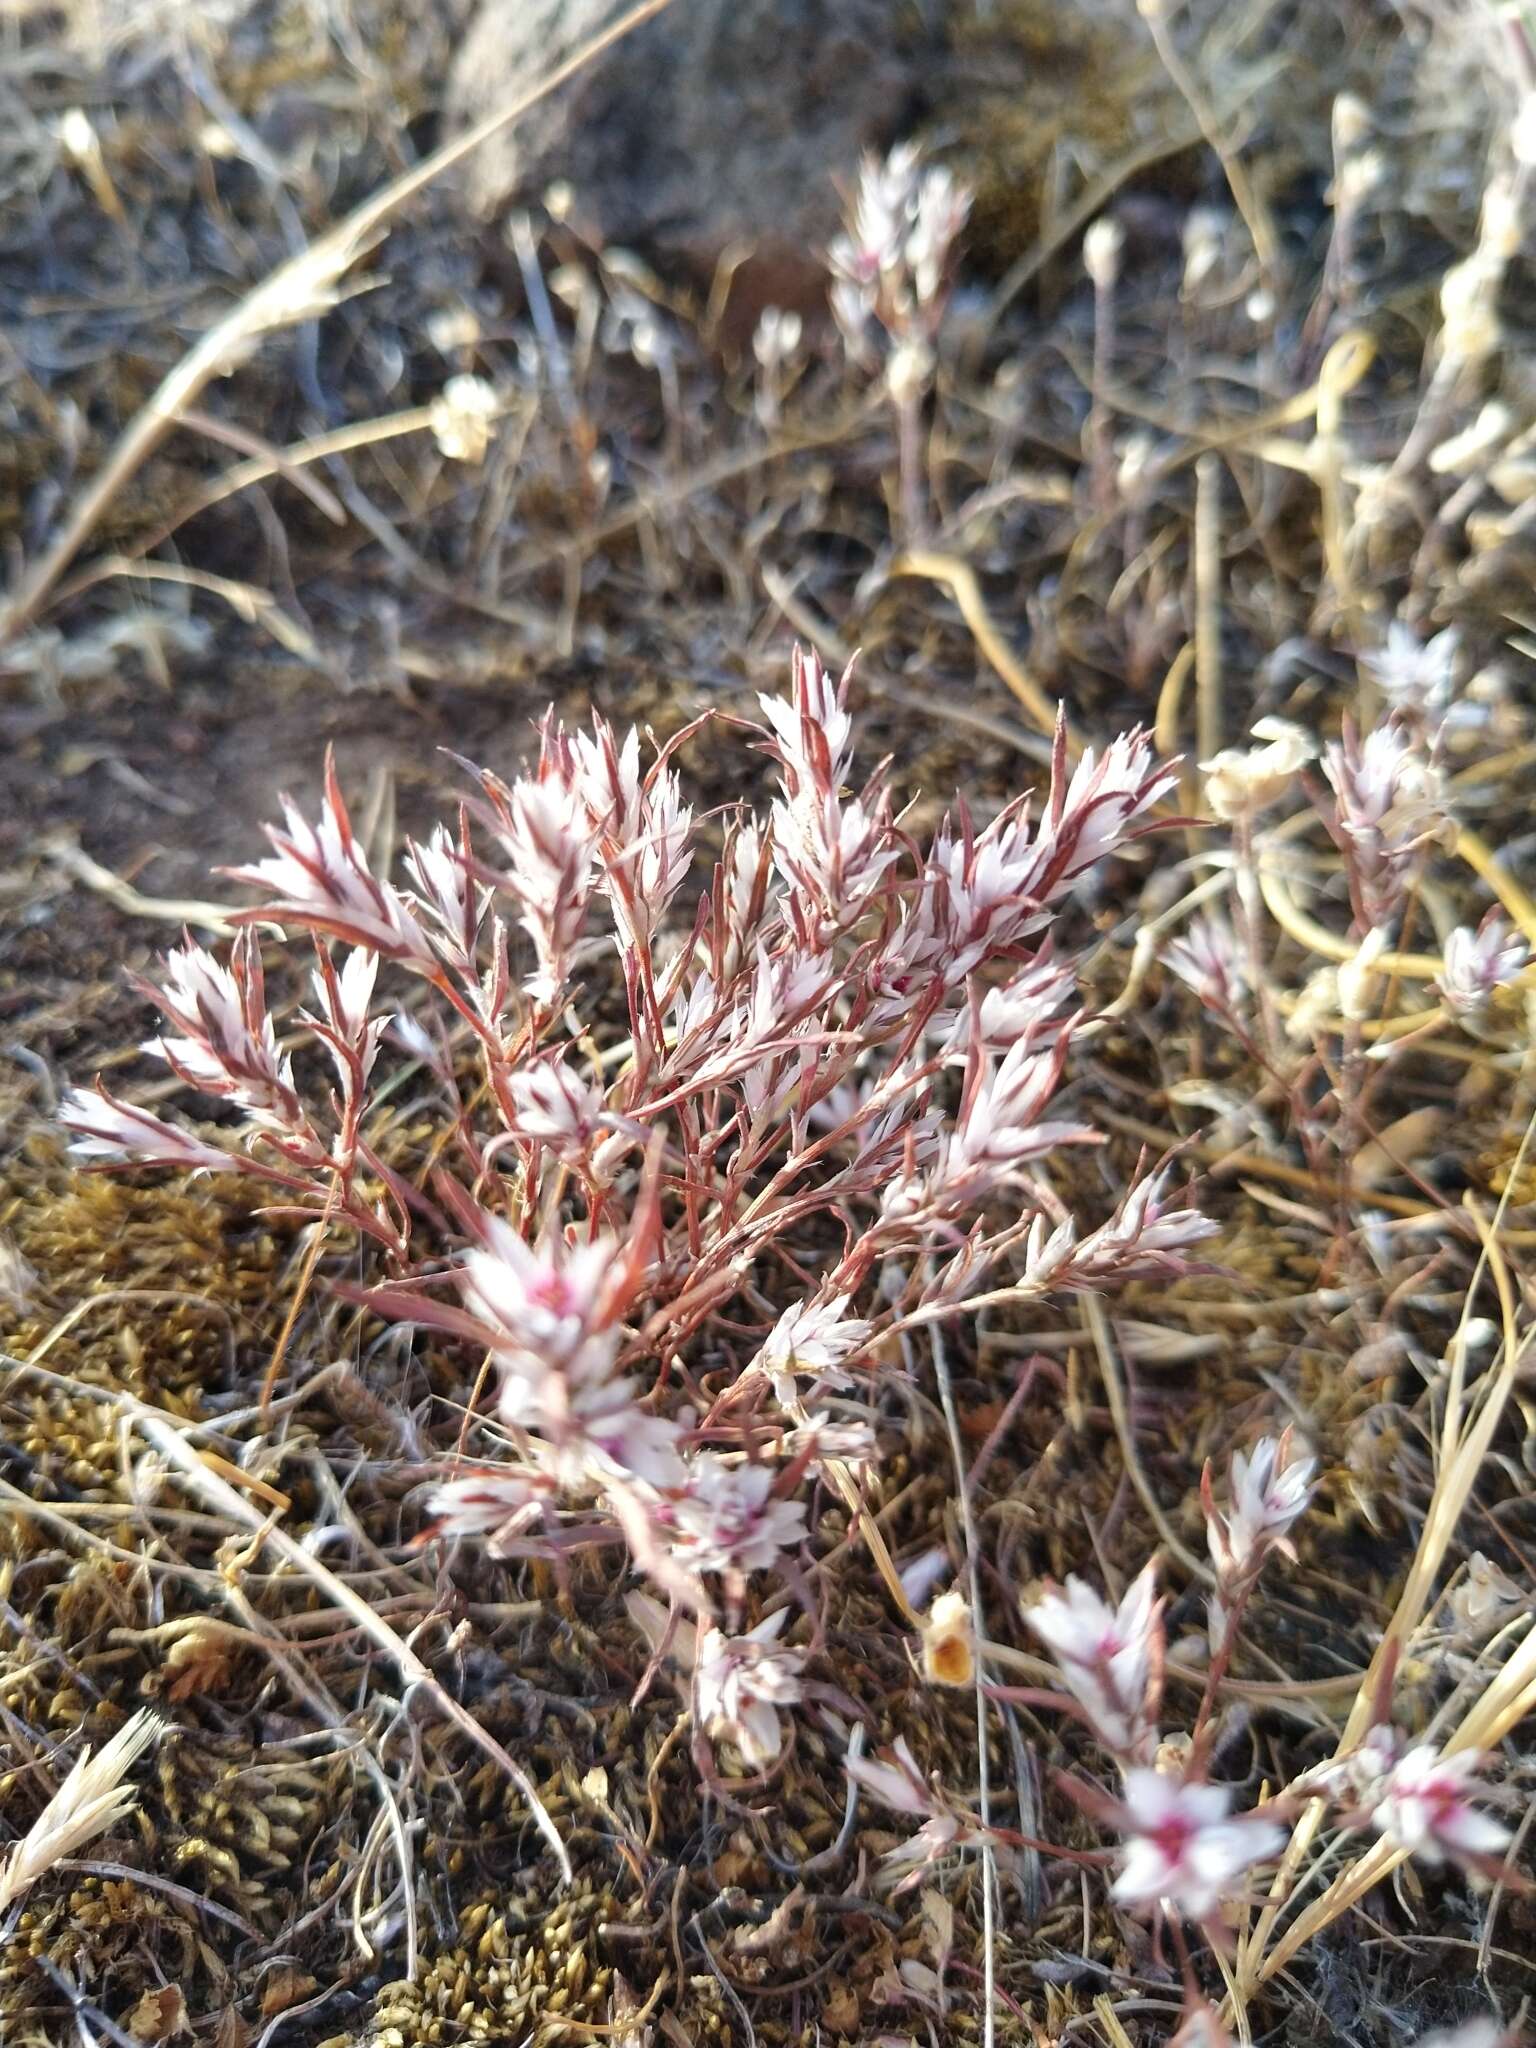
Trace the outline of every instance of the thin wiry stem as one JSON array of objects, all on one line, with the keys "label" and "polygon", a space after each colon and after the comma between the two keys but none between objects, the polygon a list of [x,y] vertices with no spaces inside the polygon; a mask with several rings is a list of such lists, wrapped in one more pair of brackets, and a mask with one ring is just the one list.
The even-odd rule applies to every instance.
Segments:
[{"label": "thin wiry stem", "polygon": [[987,1681],[981,1639],[984,1635],[979,1540],[965,1459],[964,1443],[945,1344],[939,1325],[932,1326],[930,1345],[955,1468],[962,1531],[965,1540],[971,1613],[978,1636],[974,1675],[978,1755],[978,1811],[982,1826],[981,1857],[983,1902],[983,2048],[992,2048],[995,2040],[996,1972],[995,1941],[996,1875],[991,1836],[991,1813]]}]

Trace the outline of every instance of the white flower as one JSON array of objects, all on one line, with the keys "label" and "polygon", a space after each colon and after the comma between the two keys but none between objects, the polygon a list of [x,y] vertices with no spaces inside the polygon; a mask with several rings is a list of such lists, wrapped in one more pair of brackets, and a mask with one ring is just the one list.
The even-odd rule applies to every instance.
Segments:
[{"label": "white flower", "polygon": [[948,1169],[957,1182],[973,1176],[980,1191],[994,1175],[976,1173],[986,1167],[995,1173],[1007,1172],[1066,1143],[1093,1142],[1098,1135],[1085,1125],[1044,1117],[1061,1081],[1065,1058],[1065,1036],[1049,1049],[1033,1050],[1027,1040],[1015,1042],[969,1092],[961,1111],[958,1134],[949,1154]]},{"label": "white flower", "polygon": [[808,783],[827,781],[836,786],[845,779],[852,748],[852,719],[842,703],[849,679],[846,669],[840,683],[835,683],[815,652],[795,646],[791,659],[791,687],[789,697],[761,694],[758,701],[776,737],[780,757],[791,776]]},{"label": "white flower", "polygon": [[274,899],[265,906],[263,915],[311,927],[414,965],[435,966],[433,954],[404,897],[390,885],[373,877],[365,854],[354,835],[331,760],[326,760],[325,797],[318,825],[311,825],[288,799],[283,798],[284,827],[265,827],[275,853],[260,862],[228,871],[231,878],[249,883]]},{"label": "white flower", "polygon": [[305,1020],[327,1044],[345,1090],[367,1082],[381,1041],[392,1020],[388,1015],[370,1021],[369,1013],[379,965],[379,955],[361,946],[350,952],[339,973],[328,959],[312,973],[312,984],[319,1011],[318,1019],[305,1013]]},{"label": "white flower", "polygon": [[1496,912],[1485,918],[1475,931],[1466,927],[1454,928],[1444,943],[1442,968],[1437,985],[1445,1005],[1457,1016],[1474,1022],[1482,1017],[1496,988],[1507,985],[1522,971],[1530,956],[1526,941]]},{"label": "white flower", "polygon": [[1248,975],[1236,934],[1228,919],[1213,913],[1194,918],[1181,936],[1167,944],[1162,955],[1165,964],[1206,1003],[1229,1011],[1249,988]]},{"label": "white flower", "polygon": [[425,844],[410,842],[404,862],[414,881],[416,903],[438,929],[446,957],[462,972],[473,968],[476,937],[482,924],[486,903],[485,892],[477,888],[461,848],[445,826],[436,826]]},{"label": "white flower", "polygon": [[1094,284],[1102,290],[1112,285],[1118,273],[1124,242],[1124,231],[1112,216],[1105,215],[1098,218],[1089,226],[1083,238],[1082,251],[1085,268]]},{"label": "white flower", "polygon": [[686,1489],[672,1505],[678,1533],[671,1546],[678,1561],[695,1572],[720,1572],[738,1580],[753,1571],[774,1569],[780,1564],[782,1551],[805,1539],[805,1506],[802,1502],[769,1498],[776,1477],[770,1467],[732,1463],[703,1451],[688,1462]]},{"label": "white flower", "polygon": [[1369,1802],[1371,1823],[1382,1837],[1433,1865],[1446,1860],[1478,1860],[1498,1855],[1510,1841],[1510,1831],[1471,1804],[1473,1795],[1485,1789],[1476,1780],[1481,1756],[1470,1749],[1443,1756],[1431,1743],[1408,1748],[1391,1766]]},{"label": "white flower", "polygon": [[249,931],[238,938],[230,966],[190,941],[167,956],[164,982],[149,992],[180,1035],[153,1037],[141,1049],[164,1061],[180,1079],[208,1094],[236,1102],[260,1121],[287,1127],[299,1119],[290,1060],[279,1053],[274,1026],[265,1008],[259,953]]},{"label": "white flower", "polygon": [[1383,646],[1358,658],[1390,704],[1423,715],[1442,711],[1450,701],[1459,640],[1455,627],[1446,629],[1422,644],[1410,626],[1395,618],[1389,625]]},{"label": "white flower", "polygon": [[1048,1229],[1045,1215],[1038,1214],[1031,1220],[1025,1239],[1023,1266],[1017,1283],[1020,1287],[1042,1292],[1061,1281],[1072,1265],[1077,1245],[1077,1234],[1074,1219],[1067,1217],[1052,1229]]},{"label": "white flower", "polygon": [[516,1537],[536,1512],[540,1500],[548,1495],[549,1487],[533,1470],[489,1469],[459,1476],[440,1485],[428,1497],[425,1506],[434,1519],[434,1534],[446,1539],[481,1539],[493,1555],[500,1554],[502,1546]]},{"label": "white flower", "polygon": [[1236,1453],[1231,1464],[1229,1505],[1225,1516],[1208,1515],[1208,1546],[1222,1580],[1232,1583],[1253,1576],[1271,1549],[1291,1553],[1287,1533],[1310,1502],[1315,1459],[1290,1460],[1288,1433],[1280,1438],[1259,1439],[1250,1454]]},{"label": "white flower", "polygon": [[[1059,1028],[1059,1012],[1075,991],[1076,979],[1071,964],[1054,960],[1047,949],[1022,972],[1005,985],[989,989],[980,1002],[977,1018],[979,1041],[989,1049],[1002,1051],[1022,1042],[1033,1049]],[[969,1013],[962,1011],[956,1021],[956,1035],[963,1041],[969,1034]]]},{"label": "white flower", "polygon": [[459,1282],[466,1307],[484,1324],[488,1343],[503,1356],[516,1360],[531,1354],[547,1364],[563,1365],[607,1330],[611,1317],[611,1284],[622,1257],[617,1241],[607,1234],[571,1247],[556,1235],[530,1246],[504,1219],[484,1213],[476,1222],[483,1242],[464,1252]]},{"label": "white flower", "polygon": [[804,1456],[811,1464],[819,1466],[832,1462],[847,1466],[857,1474],[874,1463],[877,1453],[877,1439],[873,1427],[863,1422],[834,1423],[818,1415],[786,1433],[781,1446],[782,1455],[787,1461]]},{"label": "white flower", "polygon": [[568,1163],[579,1163],[587,1154],[603,1113],[603,1094],[559,1058],[523,1067],[512,1074],[507,1085],[515,1114],[514,1129],[520,1137],[543,1143]]},{"label": "white flower", "polygon": [[1218,1233],[1220,1225],[1180,1200],[1168,1200],[1169,1168],[1134,1183],[1123,1197],[1114,1215],[1082,1240],[1072,1259],[1073,1281],[1121,1280],[1157,1274],[1176,1274],[1187,1269],[1186,1253],[1195,1245]]},{"label": "white flower", "polygon": [[1083,1582],[1070,1575],[1063,1590],[1048,1592],[1024,1613],[1026,1622],[1053,1652],[1067,1685],[1100,1740],[1116,1757],[1149,1757],[1156,1740],[1151,1718],[1155,1652],[1160,1632],[1154,1568],[1148,1564],[1115,1609]]},{"label": "white flower", "polygon": [[794,357],[799,348],[802,335],[802,321],[799,313],[783,310],[775,305],[764,308],[754,331],[753,342],[754,355],[760,367],[770,374]]},{"label": "white flower", "polygon": [[1298,725],[1271,716],[1257,721],[1251,735],[1265,744],[1251,749],[1228,748],[1200,765],[1207,778],[1205,794],[1210,807],[1217,817],[1230,823],[1254,815],[1291,794],[1300,769],[1312,758],[1315,750],[1310,736]]},{"label": "white flower", "polygon": [[802,1697],[803,1653],[776,1643],[790,1610],[782,1607],[743,1636],[729,1638],[712,1625],[698,1639],[695,1668],[696,1699],[699,1716],[711,1740],[732,1743],[750,1770],[761,1771],[778,1758],[784,1739],[778,1709],[796,1704]]},{"label": "white flower", "polygon": [[493,386],[483,378],[470,374],[461,374],[450,378],[430,408],[430,426],[440,453],[449,460],[475,465],[482,463],[489,448],[491,426],[503,408]]},{"label": "white flower", "polygon": [[1228,1787],[1181,1780],[1144,1767],[1127,1772],[1124,1793],[1125,1840],[1122,1869],[1112,1888],[1112,1896],[1123,1905],[1155,1905],[1196,1922],[1209,1919],[1236,1894],[1241,1877],[1254,1865],[1274,1855],[1286,1841],[1286,1829],[1256,1814],[1230,1818],[1231,1793]]},{"label": "white flower", "polygon": [[938,1803],[932,1789],[921,1773],[905,1736],[898,1736],[890,1752],[891,1762],[880,1762],[850,1753],[844,1760],[848,1775],[892,1811],[912,1815],[929,1815],[935,1811]]},{"label": "white flower", "polygon": [[890,1761],[880,1762],[849,1754],[844,1758],[847,1775],[894,1812],[923,1817],[923,1824],[914,1835],[885,1853],[881,1862],[888,1875],[902,1879],[895,1889],[901,1890],[918,1881],[921,1872],[954,1852],[973,1847],[984,1838],[971,1817],[952,1808],[938,1789],[923,1779],[905,1737],[898,1737],[887,1755]]},{"label": "white flower", "polygon": [[543,1003],[555,1003],[564,984],[568,955],[583,927],[591,885],[595,833],[582,796],[557,774],[521,778],[510,790],[500,822],[500,835],[509,860],[507,880],[522,904],[522,923],[535,945],[539,971],[525,982],[527,992]]},{"label": "white flower", "polygon": [[850,1296],[845,1294],[792,1306],[783,1312],[749,1367],[771,1376],[776,1400],[787,1409],[797,1401],[796,1376],[804,1376],[822,1385],[846,1385],[848,1375],[842,1369],[846,1360],[868,1341],[873,1331],[870,1322],[847,1315]]}]

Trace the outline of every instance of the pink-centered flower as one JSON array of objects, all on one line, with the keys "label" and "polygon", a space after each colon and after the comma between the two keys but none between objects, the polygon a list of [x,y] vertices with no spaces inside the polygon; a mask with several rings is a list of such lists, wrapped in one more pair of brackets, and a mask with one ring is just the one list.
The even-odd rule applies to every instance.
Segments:
[{"label": "pink-centered flower", "polygon": [[503,1219],[483,1212],[475,1221],[481,1241],[464,1253],[459,1278],[465,1306],[483,1327],[488,1345],[502,1357],[515,1361],[530,1356],[550,1366],[565,1365],[586,1347],[611,1352],[614,1326],[622,1309],[628,1278],[619,1244],[609,1235],[572,1245],[555,1235],[531,1245]]},{"label": "pink-centered flower", "polygon": [[784,1734],[779,1710],[798,1704],[802,1696],[803,1653],[777,1642],[790,1611],[781,1607],[744,1635],[731,1637],[711,1625],[698,1638],[695,1666],[696,1703],[699,1716],[711,1741],[726,1741],[736,1748],[749,1771],[761,1771],[771,1765],[782,1751]]},{"label": "pink-centered flower", "polygon": [[550,1483],[534,1469],[507,1469],[491,1467],[463,1473],[437,1486],[428,1497],[425,1507],[434,1518],[434,1534],[446,1540],[482,1540],[493,1557],[518,1537],[552,1495]]},{"label": "pink-centered flower", "polygon": [[1124,1834],[1121,1869],[1111,1893],[1121,1905],[1155,1907],[1195,1922],[1207,1921],[1239,1896],[1243,1878],[1252,1867],[1277,1855],[1287,1838],[1286,1829],[1258,1812],[1232,1817],[1230,1788],[1171,1776],[1150,1768],[1136,1768],[1126,1773],[1121,1822]]},{"label": "pink-centered flower", "polygon": [[1511,1832],[1472,1802],[1487,1789],[1479,1782],[1480,1753],[1468,1749],[1444,1755],[1433,1744],[1420,1744],[1403,1751],[1363,1802],[1372,1825],[1385,1839],[1432,1865],[1448,1860],[1474,1864],[1499,1856],[1509,1842]]},{"label": "pink-centered flower", "polygon": [[1064,1588],[1048,1592],[1025,1611],[1025,1621],[1053,1653],[1066,1684],[1098,1738],[1118,1758],[1148,1761],[1156,1748],[1155,1718],[1161,1678],[1162,1630],[1153,1566],[1148,1565],[1114,1608],[1080,1579],[1069,1575]]},{"label": "pink-centered flower", "polygon": [[780,1566],[784,1552],[805,1540],[805,1505],[802,1501],[772,1498],[775,1474],[766,1466],[732,1463],[710,1452],[700,1452],[687,1462],[685,1488],[670,1505],[677,1532],[670,1547],[680,1563],[694,1573],[719,1573],[738,1585],[751,1573]]}]

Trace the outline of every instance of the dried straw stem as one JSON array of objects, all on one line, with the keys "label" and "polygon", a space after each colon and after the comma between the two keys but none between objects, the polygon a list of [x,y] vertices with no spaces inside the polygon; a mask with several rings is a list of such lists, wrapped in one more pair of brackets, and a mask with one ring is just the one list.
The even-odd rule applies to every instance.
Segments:
[{"label": "dried straw stem", "polygon": [[206,334],[170,372],[130,424],[79,499],[55,539],[24,578],[0,624],[0,643],[28,628],[114,498],[173,426],[181,422],[212,379],[231,373],[267,335],[316,317],[335,304],[340,281],[352,266],[382,240],[391,216],[423,189],[580,72],[590,62],[670,4],[670,0],[642,0],[537,83],[389,183],[313,243],[279,266]]}]

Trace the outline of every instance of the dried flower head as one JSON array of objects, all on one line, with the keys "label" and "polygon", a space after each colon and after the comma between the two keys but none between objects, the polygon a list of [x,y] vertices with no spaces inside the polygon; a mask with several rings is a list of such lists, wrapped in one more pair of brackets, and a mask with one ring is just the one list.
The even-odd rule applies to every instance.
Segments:
[{"label": "dried flower head", "polygon": [[1263,743],[1256,748],[1227,748],[1199,766],[1206,777],[1205,798],[1216,817],[1229,823],[1250,819],[1292,793],[1298,773],[1315,754],[1312,739],[1302,728],[1278,718],[1265,717],[1253,726],[1253,737]]},{"label": "dried flower head", "polygon": [[140,1709],[94,1754],[85,1748],[24,1837],[12,1845],[0,1863],[0,1911],[10,1905],[61,1860],[72,1856],[123,1818],[134,1804],[134,1788],[123,1783],[130,1769],[161,1734],[163,1722],[147,1709]]},{"label": "dried flower head", "polygon": [[971,1686],[975,1675],[975,1633],[969,1603],[962,1592],[952,1589],[936,1598],[923,1624],[921,1634],[923,1675],[930,1683],[958,1687]]}]

